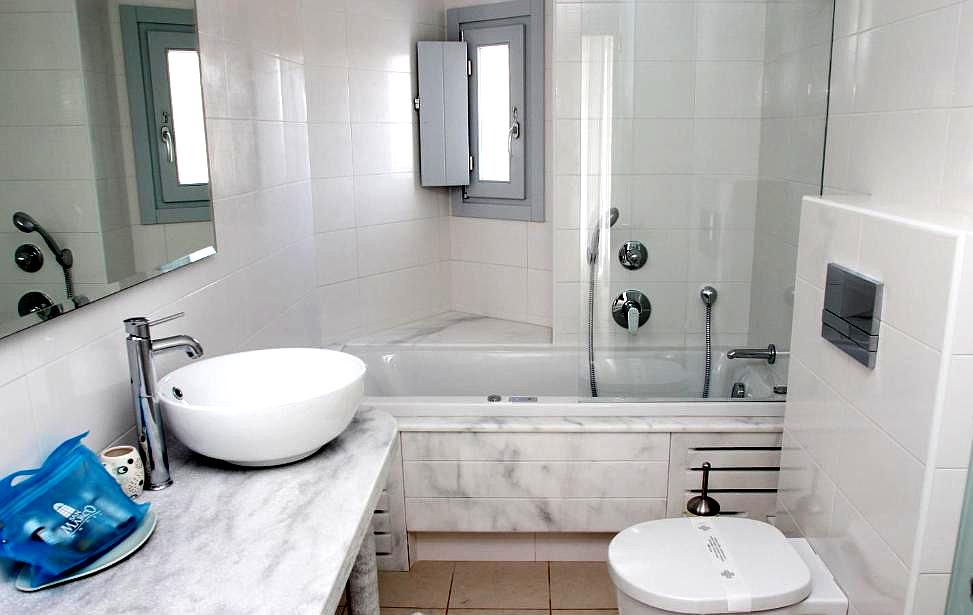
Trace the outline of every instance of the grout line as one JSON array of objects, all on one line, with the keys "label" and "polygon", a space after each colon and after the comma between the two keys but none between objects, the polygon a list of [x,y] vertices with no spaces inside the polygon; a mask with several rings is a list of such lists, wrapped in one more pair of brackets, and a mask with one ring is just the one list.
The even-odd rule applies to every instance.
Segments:
[{"label": "grout line", "polygon": [[551,561],[546,562],[547,566],[548,587],[549,603],[548,608],[549,614],[553,609],[553,594],[551,580]]},{"label": "grout line", "polygon": [[455,571],[457,562],[453,561],[452,565],[450,577],[450,584],[449,589],[447,595],[447,603],[444,609],[444,615],[448,615],[451,602],[452,590],[455,577]]}]

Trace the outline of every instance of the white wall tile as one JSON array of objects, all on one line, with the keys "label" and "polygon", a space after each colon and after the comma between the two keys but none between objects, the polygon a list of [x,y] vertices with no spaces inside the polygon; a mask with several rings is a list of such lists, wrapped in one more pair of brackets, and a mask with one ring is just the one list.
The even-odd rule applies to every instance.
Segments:
[{"label": "white wall tile", "polygon": [[336,123],[308,125],[311,177],[331,177],[348,176],[352,174],[352,155],[351,128],[348,124]]},{"label": "white wall tile", "polygon": [[724,60],[747,59],[759,60],[763,59],[765,15],[766,7],[759,3],[725,2],[727,3],[697,3],[697,57],[701,59],[717,59]]},{"label": "white wall tile", "polygon": [[0,387],[0,396],[3,400],[0,416],[6,426],[0,438],[0,474],[5,476],[15,470],[37,467],[48,451],[40,448],[33,418],[27,378],[19,378]]},{"label": "white wall tile", "polygon": [[352,70],[349,74],[351,121],[356,123],[363,122],[382,123],[380,122],[407,123],[412,122],[415,114],[412,104],[413,98],[413,77],[408,73],[356,70]]},{"label": "white wall tile", "polygon": [[835,577],[857,612],[863,615],[883,615],[904,612],[908,574],[907,569],[868,523],[864,517],[839,494],[835,499],[832,526],[828,536],[812,540],[812,545]]},{"label": "white wall tile", "polygon": [[515,267],[458,261],[453,260],[450,264],[452,299],[452,307],[457,310],[510,320],[527,320],[527,309],[524,299],[528,294],[527,269]]},{"label": "white wall tile", "polygon": [[952,470],[942,469],[934,472],[929,508],[926,512],[924,532],[918,568],[923,573],[951,573],[953,565],[954,553],[957,543],[967,477],[967,470]]},{"label": "white wall tile", "polygon": [[917,585],[914,611],[915,615],[942,615],[946,608],[951,574],[920,574]]},{"label": "white wall tile", "polygon": [[696,62],[695,67],[695,116],[705,118],[729,117],[738,118],[756,118],[761,116],[763,97],[763,63],[754,61],[744,62],[718,61],[720,62]]},{"label": "white wall tile", "polygon": [[317,123],[322,122],[350,122],[349,91],[349,74],[347,69],[341,67],[323,66],[308,66],[306,70],[306,82],[308,121]]},{"label": "white wall tile", "polygon": [[452,217],[450,226],[451,260],[478,262],[526,268],[528,252],[527,235],[527,223],[523,222],[472,218]]},{"label": "white wall tile", "polygon": [[953,91],[954,65],[957,51],[957,32],[960,8],[954,6],[948,10],[937,11],[917,18],[862,33],[859,38],[859,46],[855,71],[855,110],[859,112],[880,111],[940,107],[950,104]]},{"label": "white wall tile", "polygon": [[803,449],[794,441],[786,437],[783,441],[779,490],[778,495],[779,500],[799,527],[802,534],[807,537],[822,538],[827,536],[832,524],[832,512],[836,488],[827,474],[820,470],[806,455]]},{"label": "white wall tile", "polygon": [[832,262],[845,266],[858,263],[861,234],[861,219],[856,213],[820,205],[806,200],[802,209],[799,244],[797,275],[820,289],[824,288],[828,264]]},{"label": "white wall tile", "polygon": [[973,356],[953,356],[950,360],[944,405],[935,461],[936,468],[969,468],[971,443],[973,445],[973,413],[968,412],[968,401],[973,393]]},{"label": "white wall tile", "polygon": [[315,234],[317,280],[319,285],[326,285],[355,278],[359,274],[357,232],[353,229],[332,232]]},{"label": "white wall tile", "polygon": [[666,3],[641,3],[637,5],[636,16],[636,27],[638,34],[635,44],[635,59],[640,60],[649,60],[692,59],[696,57],[696,5],[691,2],[670,2]]},{"label": "white wall tile", "polygon": [[928,232],[901,224],[871,219],[863,220],[860,259],[860,266],[864,273],[884,282],[882,320],[934,348],[942,348],[944,336],[944,321],[941,308],[948,304],[956,242],[956,238],[940,233]]},{"label": "white wall tile", "polygon": [[414,127],[410,124],[352,124],[354,171],[356,175],[411,172],[415,169],[414,161],[416,143],[414,139]]}]

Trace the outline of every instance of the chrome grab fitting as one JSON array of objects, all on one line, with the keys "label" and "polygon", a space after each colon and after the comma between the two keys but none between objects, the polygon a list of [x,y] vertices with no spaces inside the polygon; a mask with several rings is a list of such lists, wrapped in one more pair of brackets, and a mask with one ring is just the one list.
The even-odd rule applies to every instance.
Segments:
[{"label": "chrome grab fitting", "polygon": [[178,313],[153,321],[143,317],[129,318],[124,321],[127,336],[126,343],[129,362],[131,387],[136,417],[136,426],[139,446],[146,473],[146,489],[161,490],[172,484],[166,445],[166,437],[153,359],[155,355],[174,350],[181,350],[194,359],[203,355],[203,349],[198,341],[188,335],[177,335],[152,341],[150,328],[182,317],[185,313]]},{"label": "chrome grab fitting", "polygon": [[776,346],[770,343],[766,349],[734,349],[727,352],[727,359],[758,359],[767,361],[768,364],[775,364],[777,356]]}]

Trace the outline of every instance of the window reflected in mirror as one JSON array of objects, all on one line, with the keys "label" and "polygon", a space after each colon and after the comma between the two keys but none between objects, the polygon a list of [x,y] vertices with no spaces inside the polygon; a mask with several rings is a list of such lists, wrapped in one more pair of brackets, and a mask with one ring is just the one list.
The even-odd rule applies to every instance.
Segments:
[{"label": "window reflected in mirror", "polygon": [[0,10],[0,32],[30,32],[32,36],[6,41],[0,64],[0,149],[0,216],[0,336],[46,321],[137,283],[215,253],[201,77],[193,0],[61,0],[41,3],[19,2]]}]

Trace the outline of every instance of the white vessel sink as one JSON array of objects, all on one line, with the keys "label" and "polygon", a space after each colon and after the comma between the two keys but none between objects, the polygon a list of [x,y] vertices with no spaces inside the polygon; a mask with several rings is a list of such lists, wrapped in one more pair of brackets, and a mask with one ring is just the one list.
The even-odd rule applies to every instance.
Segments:
[{"label": "white vessel sink", "polygon": [[339,435],[349,424],[357,409],[363,393],[364,363],[356,357],[342,352],[309,348],[284,348],[230,354],[196,362],[174,371],[159,380],[159,390],[167,428],[183,443],[194,451],[206,456],[245,466],[270,466],[293,462],[308,456]]}]

